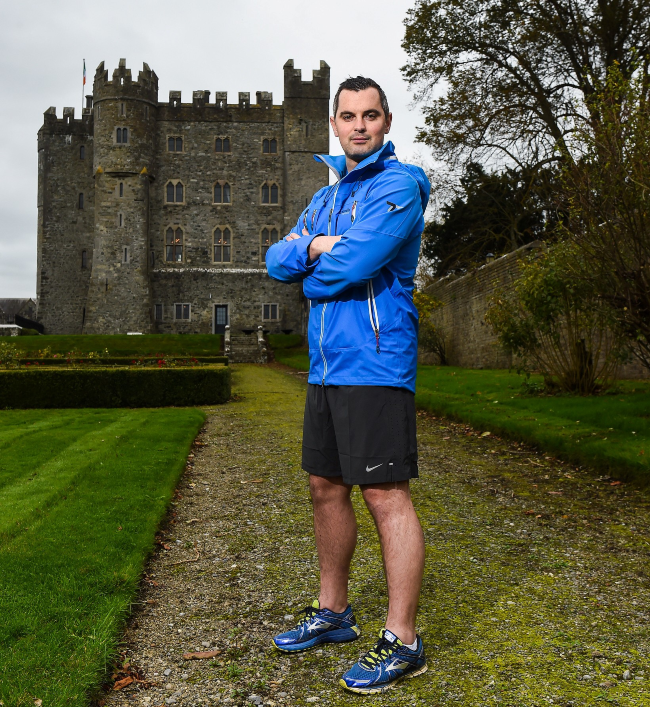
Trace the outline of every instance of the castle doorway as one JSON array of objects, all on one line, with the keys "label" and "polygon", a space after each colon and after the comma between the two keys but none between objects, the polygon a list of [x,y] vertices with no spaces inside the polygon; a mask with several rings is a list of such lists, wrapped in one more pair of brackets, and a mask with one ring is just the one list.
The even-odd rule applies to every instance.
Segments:
[{"label": "castle doorway", "polygon": [[225,327],[229,322],[228,304],[214,304],[214,334],[225,334]]}]

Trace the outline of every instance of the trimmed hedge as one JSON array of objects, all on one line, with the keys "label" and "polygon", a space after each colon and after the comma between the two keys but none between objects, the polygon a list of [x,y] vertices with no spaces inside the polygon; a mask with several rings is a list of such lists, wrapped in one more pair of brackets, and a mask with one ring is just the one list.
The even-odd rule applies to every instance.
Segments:
[{"label": "trimmed hedge", "polygon": [[227,366],[208,366],[197,368],[161,368],[127,367],[115,368],[16,369],[0,371],[0,408],[81,408],[152,407],[208,405],[225,403],[231,396],[231,372]]},{"label": "trimmed hedge", "polygon": [[[179,361],[195,361],[202,364],[219,364],[228,365],[228,357],[224,356],[184,356],[163,357],[141,356],[133,356],[131,357],[74,358],[70,359],[73,364],[91,365],[104,367],[109,366],[131,366],[135,360],[136,365],[142,365],[157,366],[157,360],[161,358],[168,362]],[[20,365],[28,365],[51,366],[70,365],[66,356],[55,358],[22,358],[17,360]]]}]

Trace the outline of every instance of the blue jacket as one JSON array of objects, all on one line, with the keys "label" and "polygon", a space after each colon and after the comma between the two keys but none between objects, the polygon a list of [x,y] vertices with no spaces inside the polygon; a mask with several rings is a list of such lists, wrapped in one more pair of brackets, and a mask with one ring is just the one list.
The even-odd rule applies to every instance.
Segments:
[{"label": "blue jacket", "polygon": [[[423,213],[428,203],[430,184],[422,168],[398,162],[392,143],[388,142],[349,173],[345,171],[345,156],[316,155],[315,159],[324,162],[337,176],[338,182],[317,192],[291,232],[301,234],[299,239],[283,240],[269,248],[265,259],[270,277],[283,282],[302,281],[305,296],[311,301],[308,333],[310,357],[309,382],[328,385],[370,385],[400,387],[415,391],[418,315],[413,302],[413,286],[424,222]],[[311,262],[308,256],[309,245],[316,235],[341,235],[330,252]],[[302,236],[302,228],[307,228],[310,236]]]}]

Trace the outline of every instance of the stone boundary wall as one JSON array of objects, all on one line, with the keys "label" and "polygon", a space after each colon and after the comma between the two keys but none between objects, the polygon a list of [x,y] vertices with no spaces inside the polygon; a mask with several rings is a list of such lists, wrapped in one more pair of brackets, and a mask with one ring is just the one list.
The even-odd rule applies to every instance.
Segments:
[{"label": "stone boundary wall", "polygon": [[[444,306],[433,314],[434,321],[441,331],[445,340],[447,361],[449,365],[470,368],[509,368],[513,363],[512,354],[500,346],[496,336],[484,319],[491,296],[497,288],[508,289],[520,273],[520,260],[530,252],[541,247],[541,242],[535,242],[494,260],[459,278],[447,277],[439,280],[426,288],[425,292],[442,301]],[[649,378],[650,374],[636,360],[621,366],[619,374],[621,378],[638,379]]]}]

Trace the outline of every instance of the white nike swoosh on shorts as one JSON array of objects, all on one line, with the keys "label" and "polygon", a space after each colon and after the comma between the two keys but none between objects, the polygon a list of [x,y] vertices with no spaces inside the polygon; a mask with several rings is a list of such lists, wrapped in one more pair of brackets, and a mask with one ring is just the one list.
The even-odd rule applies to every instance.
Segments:
[{"label": "white nike swoosh on shorts", "polygon": [[383,463],[378,464],[378,465],[371,467],[366,466],[366,472],[369,472],[381,466],[382,466]]}]

